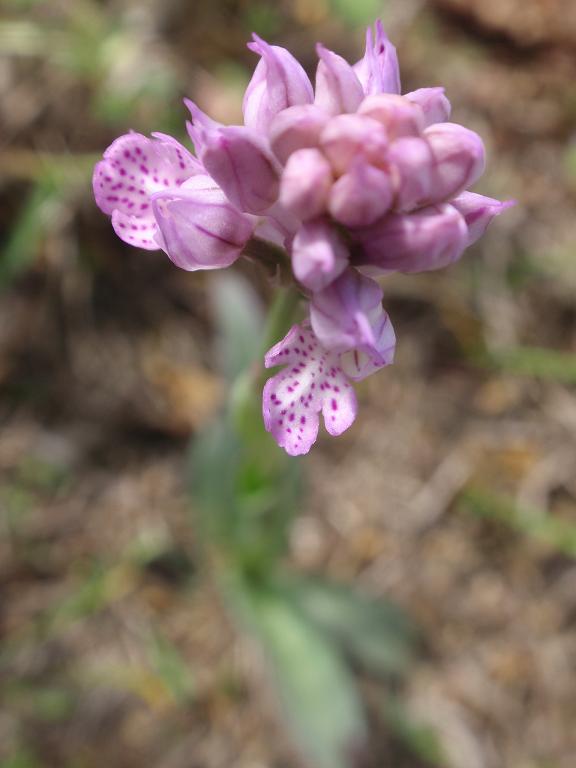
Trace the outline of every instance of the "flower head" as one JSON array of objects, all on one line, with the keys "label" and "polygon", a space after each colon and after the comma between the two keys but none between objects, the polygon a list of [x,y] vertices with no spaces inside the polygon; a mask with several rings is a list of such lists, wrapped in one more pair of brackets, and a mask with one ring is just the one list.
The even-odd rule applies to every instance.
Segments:
[{"label": "flower head", "polygon": [[451,106],[442,87],[425,87],[402,95],[397,53],[379,22],[367,31],[364,57],[353,65],[319,43],[315,86],[290,52],[254,36],[248,47],[260,57],[243,99],[243,126],[224,126],[210,118],[194,102],[186,101],[192,119],[187,125],[196,156],[170,137],[155,133],[151,139],[132,132],[110,145],[94,172],[94,191],[98,205],[111,217],[114,229],[126,243],[148,249],[162,248],[177,266],[189,270],[223,268],[238,260],[252,236],[287,248],[294,280],[307,300],[310,314],[265,356],[266,367],[286,364],[264,387],[265,426],[290,454],[306,453],[317,437],[320,411],[330,434],[340,434],[355,420],[356,402],[351,383],[392,362],[396,337],[382,305],[382,291],[372,277],[394,272],[421,272],[450,265],[482,235],[491,221],[511,205],[468,191],[485,170],[485,149],[480,135],[450,120]]}]

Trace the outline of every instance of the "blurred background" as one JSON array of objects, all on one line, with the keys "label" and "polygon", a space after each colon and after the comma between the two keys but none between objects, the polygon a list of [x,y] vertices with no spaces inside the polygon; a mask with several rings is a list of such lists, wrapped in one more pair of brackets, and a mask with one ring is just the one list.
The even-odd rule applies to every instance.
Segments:
[{"label": "blurred background", "polygon": [[[489,170],[476,191],[519,201],[455,267],[437,274],[391,277],[384,282],[385,303],[398,335],[397,364],[362,384],[360,418],[342,439],[321,439],[304,465],[309,489],[291,536],[290,561],[305,573],[322,573],[393,600],[419,629],[420,648],[400,684],[404,710],[379,717],[374,681],[366,673],[358,680],[372,724],[368,764],[377,768],[572,768],[576,763],[576,215],[576,2],[566,0],[1,0],[0,35],[0,764],[4,768],[294,768],[300,764],[250,641],[236,631],[211,580],[202,576],[193,504],[186,493],[186,447],[222,404],[223,384],[213,353],[214,322],[209,295],[212,275],[177,271],[161,253],[134,251],[120,242],[92,200],[90,180],[94,162],[113,138],[129,129],[184,134],[185,94],[221,122],[240,122],[241,99],[256,59],[244,46],[252,31],[291,50],[312,75],[318,40],[355,62],[364,51],[364,26],[380,15],[399,50],[404,90],[444,84],[457,120],[478,131],[488,144]],[[270,287],[252,266],[236,265],[269,301]]]}]

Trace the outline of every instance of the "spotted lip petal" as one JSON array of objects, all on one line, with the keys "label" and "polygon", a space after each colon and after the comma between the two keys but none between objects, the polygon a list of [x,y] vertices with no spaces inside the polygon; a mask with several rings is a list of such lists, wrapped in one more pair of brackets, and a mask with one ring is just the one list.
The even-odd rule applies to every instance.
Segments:
[{"label": "spotted lip petal", "polygon": [[326,429],[333,436],[341,435],[356,420],[357,402],[353,388],[341,369],[337,354],[328,352],[322,348],[310,328],[304,325],[294,325],[285,337],[264,356],[266,368],[282,365],[286,367],[267,381],[263,393],[263,417],[266,430],[270,432],[280,447],[293,456],[306,454],[317,439],[319,427],[319,415],[321,411]]},{"label": "spotted lip petal", "polygon": [[376,23],[376,34],[374,39],[371,28],[367,28],[366,39],[366,49],[364,57],[354,65],[354,69],[362,85],[366,95],[385,93],[401,94],[401,88],[399,66],[396,49],[386,35],[382,22],[379,19]]},{"label": "spotted lip petal", "polygon": [[230,204],[223,193],[209,176],[195,176],[182,187],[157,193],[152,198],[153,210],[160,232],[157,239],[172,261],[179,267],[188,271],[224,268],[236,261],[253,232],[255,223],[253,217],[241,213]]},{"label": "spotted lip petal", "polygon": [[309,79],[299,62],[285,48],[270,45],[255,34],[252,42],[247,45],[249,49],[261,56],[244,96],[243,105],[244,121],[246,126],[267,133],[273,118],[283,110],[293,106],[311,104],[314,99],[313,89]]},{"label": "spotted lip petal", "polygon": [[159,249],[154,237],[157,230],[150,200],[151,195],[161,190],[179,186],[192,176],[201,172],[201,167],[197,160],[174,139],[157,133],[152,139],[134,132],[122,136],[115,140],[105,152],[103,158],[95,167],[93,177],[93,188],[96,201],[103,212],[111,216],[114,229],[120,238],[128,244],[151,250]]}]

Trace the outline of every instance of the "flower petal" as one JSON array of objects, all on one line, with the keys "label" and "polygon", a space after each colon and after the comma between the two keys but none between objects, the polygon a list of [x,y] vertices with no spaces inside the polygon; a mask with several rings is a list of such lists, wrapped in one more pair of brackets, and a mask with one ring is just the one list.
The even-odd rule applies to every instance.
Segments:
[{"label": "flower petal", "polygon": [[431,87],[418,89],[405,95],[404,98],[420,106],[424,114],[426,127],[433,124],[446,122],[449,120],[451,112],[451,105],[445,94],[445,89],[442,87]]},{"label": "flower petal", "polygon": [[113,210],[111,217],[112,227],[119,238],[128,244],[137,247],[147,250],[158,250],[160,247],[156,238],[158,230],[156,222],[154,218],[145,218],[127,214],[120,210]]},{"label": "flower petal", "polygon": [[316,76],[315,101],[316,105],[331,115],[337,115],[343,113],[352,113],[356,111],[364,96],[363,88],[351,65],[338,55],[318,43],[317,50],[319,61]]},{"label": "flower petal", "polygon": [[320,146],[330,161],[336,174],[344,174],[356,160],[360,156],[375,165],[385,164],[388,145],[386,132],[378,121],[368,117],[355,114],[342,114],[331,119],[322,132],[320,138]]},{"label": "flower petal", "polygon": [[199,162],[181,145],[174,138],[158,134],[152,139],[133,132],[117,138],[105,152],[103,158],[95,167],[93,175],[93,186],[96,202],[103,212],[113,217],[113,226],[119,237],[129,244],[150,249],[157,249],[154,239],[155,223],[149,197],[160,190],[181,185],[190,177],[202,171]]},{"label": "flower petal", "polygon": [[331,190],[329,204],[330,213],[338,222],[350,227],[367,226],[372,224],[388,211],[391,205],[393,196],[391,179],[388,173],[365,162],[361,156],[351,166],[349,170],[336,181]]},{"label": "flower petal", "polygon": [[328,115],[318,107],[312,104],[288,108],[277,115],[270,126],[269,137],[271,148],[280,162],[285,163],[293,152],[299,149],[318,147],[321,133],[329,119]]},{"label": "flower petal", "polygon": [[386,35],[382,22],[379,19],[376,23],[376,33],[374,41],[371,28],[367,28],[366,39],[366,51],[364,57],[353,67],[362,85],[366,95],[385,93],[401,94],[401,89],[399,67],[396,49]]},{"label": "flower petal", "polygon": [[202,137],[201,161],[208,172],[222,189],[232,204],[244,211],[257,214],[263,212],[277,200],[279,188],[279,165],[269,150],[267,142],[254,130],[239,126],[227,126],[218,129],[205,131]]},{"label": "flower petal", "polygon": [[433,179],[434,159],[430,145],[424,139],[413,137],[404,137],[392,143],[388,153],[388,158],[392,174],[395,181],[395,200],[394,207],[396,211],[407,212],[424,206],[427,202],[431,195]]},{"label": "flower petal", "polygon": [[248,44],[248,48],[261,56],[245,94],[243,104],[244,121],[246,126],[265,132],[269,129],[271,120],[284,109],[298,105],[311,104],[314,99],[313,89],[309,79],[299,62],[285,48],[270,45],[256,35],[253,35],[253,42]]},{"label": "flower petal", "polygon": [[355,265],[363,267],[363,271],[375,275],[379,275],[394,271],[409,273],[433,270],[446,266],[459,258],[467,246],[468,238],[468,229],[463,217],[452,205],[441,204],[424,208],[408,214],[389,214],[373,226],[358,230],[354,234],[361,246],[359,253],[355,253]]},{"label": "flower petal", "polygon": [[209,176],[196,176],[185,186],[158,193],[152,197],[153,210],[161,235],[159,241],[171,260],[180,268],[190,271],[228,267],[238,258],[254,230],[253,218],[241,213],[230,204],[223,193]]},{"label": "flower petal", "polygon": [[501,201],[471,192],[464,192],[450,202],[462,214],[468,228],[468,245],[475,243],[485,232],[492,220],[506,210],[516,204],[515,200]]},{"label": "flower petal", "polygon": [[331,435],[340,435],[353,423],[357,412],[357,403],[354,391],[338,364],[338,356],[323,349],[309,327],[302,325],[294,325],[283,340],[274,346],[265,356],[266,368],[281,365],[287,366],[266,382],[263,393],[263,417],[266,430],[270,432],[280,447],[284,448],[289,455],[307,454],[316,439],[319,427],[319,414],[321,410],[326,428]]},{"label": "flower petal", "polygon": [[202,137],[205,131],[215,130],[223,125],[214,120],[201,110],[195,102],[185,97],[183,102],[190,112],[193,121],[186,121],[187,132],[194,145],[196,153],[200,154],[203,144]]},{"label": "flower petal", "polygon": [[352,269],[348,269],[323,290],[314,294],[310,307],[310,316],[312,328],[323,348],[342,353],[352,353],[346,356],[346,371],[350,378],[357,380],[364,378],[378,369],[393,362],[395,346],[395,334],[388,317],[382,306],[382,291],[378,283]]},{"label": "flower petal", "polygon": [[370,95],[364,99],[358,110],[359,115],[367,116],[381,123],[385,128],[389,141],[406,136],[419,136],[425,126],[424,114],[421,107],[401,96],[390,94]]},{"label": "flower petal", "polygon": [[295,236],[292,246],[292,265],[295,277],[306,287],[314,291],[320,290],[334,280],[346,267],[349,255],[348,250],[334,227],[327,219],[321,218],[303,224]]},{"label": "flower petal", "polygon": [[282,174],[279,200],[282,206],[292,214],[303,221],[315,218],[325,212],[333,180],[332,169],[329,162],[319,150],[311,148],[298,150],[291,155]]},{"label": "flower petal", "polygon": [[438,123],[429,127],[424,131],[423,136],[429,143],[434,157],[434,166],[431,193],[428,203],[435,203],[449,200],[477,181],[483,173],[485,168],[485,149],[482,140],[478,134],[460,125],[452,123]]}]

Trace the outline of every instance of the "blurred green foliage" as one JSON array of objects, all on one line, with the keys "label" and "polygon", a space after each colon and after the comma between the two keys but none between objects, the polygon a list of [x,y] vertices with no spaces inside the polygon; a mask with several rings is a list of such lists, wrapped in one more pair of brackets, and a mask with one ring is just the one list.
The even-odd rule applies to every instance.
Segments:
[{"label": "blurred green foliage", "polygon": [[[263,377],[258,362],[271,341],[282,337],[296,317],[299,302],[292,292],[280,293],[265,325],[261,306],[247,282],[236,274],[214,278],[212,286],[220,365],[232,391],[228,408],[204,434],[193,441],[190,460],[190,491],[203,523],[203,545],[207,549],[215,577],[240,625],[258,640],[277,688],[286,719],[301,750],[318,768],[350,768],[367,747],[367,723],[351,664],[355,664],[386,681],[408,672],[414,633],[403,611],[383,601],[368,598],[345,586],[288,572],[285,563],[289,547],[290,524],[299,511],[302,497],[301,464],[270,443],[260,418],[260,393]],[[410,747],[421,751],[419,730],[395,729]]]},{"label": "blurred green foliage", "polygon": [[515,500],[504,494],[497,493],[485,488],[473,487],[466,490],[461,497],[460,502],[464,508],[480,518],[491,520],[495,521],[550,548],[555,551],[571,557],[576,557],[576,523],[552,515],[543,510],[518,505]]}]

